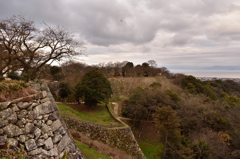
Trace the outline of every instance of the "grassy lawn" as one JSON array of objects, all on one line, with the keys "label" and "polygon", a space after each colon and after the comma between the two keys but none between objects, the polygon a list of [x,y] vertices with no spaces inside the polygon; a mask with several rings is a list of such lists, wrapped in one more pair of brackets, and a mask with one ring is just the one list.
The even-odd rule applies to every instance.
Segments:
[{"label": "grassy lawn", "polygon": [[98,105],[98,106],[91,109],[92,108],[87,109],[84,107],[85,108],[81,110],[81,107],[76,107],[76,105],[73,107],[72,107],[68,105],[61,104],[57,104],[60,112],[61,114],[72,117],[79,119],[96,123],[107,125],[113,124],[117,124],[119,123],[115,121],[109,113],[104,105]]},{"label": "grassy lawn", "polygon": [[140,142],[138,143],[142,151],[147,159],[158,159],[161,157],[159,156],[163,148],[163,144],[161,143],[154,143],[142,141],[143,142]]},{"label": "grassy lawn", "polygon": [[99,158],[104,159],[110,159],[110,157],[106,156],[108,155],[102,154],[93,149],[89,148],[89,146],[80,142],[76,140],[75,141],[75,142],[82,153],[82,154],[85,158],[86,159],[101,159]]}]

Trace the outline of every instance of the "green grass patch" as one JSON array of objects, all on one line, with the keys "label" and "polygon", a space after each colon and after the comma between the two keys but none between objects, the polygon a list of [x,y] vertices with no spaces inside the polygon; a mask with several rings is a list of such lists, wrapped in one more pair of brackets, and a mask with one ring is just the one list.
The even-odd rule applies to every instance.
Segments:
[{"label": "green grass patch", "polygon": [[57,104],[61,114],[75,118],[100,124],[108,125],[113,124],[119,124],[119,123],[115,121],[111,115],[109,113],[104,105],[98,105],[97,108],[84,110],[81,110],[81,108],[78,109],[70,107],[69,105],[61,104]]},{"label": "green grass patch", "polygon": [[112,102],[118,102],[123,100],[124,98],[121,96],[116,96],[112,98],[109,100]]},{"label": "green grass patch", "polygon": [[108,155],[102,154],[100,153],[95,150],[90,148],[89,146],[85,144],[80,142],[80,141],[75,140],[75,142],[82,153],[82,154],[85,158],[86,159],[101,159],[99,158],[104,159],[110,159],[110,157],[106,156]]},{"label": "green grass patch", "polygon": [[142,141],[143,142],[140,142],[138,143],[142,151],[147,159],[159,159],[163,148],[163,144],[161,143],[154,143]]}]

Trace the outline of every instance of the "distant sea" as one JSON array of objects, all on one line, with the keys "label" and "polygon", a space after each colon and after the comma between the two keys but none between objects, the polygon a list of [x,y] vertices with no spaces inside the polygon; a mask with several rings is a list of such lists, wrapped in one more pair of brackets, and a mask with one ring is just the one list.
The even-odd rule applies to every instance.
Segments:
[{"label": "distant sea", "polygon": [[215,78],[213,77],[220,78],[240,78],[240,70],[170,70],[170,72],[175,73],[181,73],[187,75],[191,75],[197,77],[208,77]]}]

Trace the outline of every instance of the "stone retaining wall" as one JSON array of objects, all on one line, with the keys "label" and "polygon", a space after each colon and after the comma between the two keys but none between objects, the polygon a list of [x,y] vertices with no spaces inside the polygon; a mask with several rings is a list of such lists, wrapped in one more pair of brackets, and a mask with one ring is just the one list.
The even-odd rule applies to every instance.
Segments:
[{"label": "stone retaining wall", "polygon": [[28,156],[32,156],[35,158],[45,158],[45,156],[54,157],[61,157],[66,152],[72,155],[72,158],[81,159],[83,157],[80,151],[73,140],[66,126],[61,117],[57,107],[53,98],[48,88],[46,83],[42,82],[38,83],[29,83],[33,88],[39,92],[35,94],[8,102],[4,102],[0,103],[0,143],[4,143],[8,144],[10,149],[18,150],[20,151],[24,149]]},{"label": "stone retaining wall", "polygon": [[[106,125],[102,124],[94,123],[92,122],[79,119],[77,119],[77,121],[83,123],[96,126],[97,127],[112,128],[121,127],[125,126],[123,123],[115,124]],[[72,118],[68,116],[64,115],[62,115],[62,117],[64,121],[68,118],[74,119],[76,118]],[[68,128],[68,125],[66,122],[67,126]]]},{"label": "stone retaining wall", "polygon": [[78,132],[88,137],[93,140],[96,140],[109,145],[112,147],[115,147],[120,149],[124,151],[135,158],[141,159],[145,159],[145,157],[140,148],[132,132],[130,127],[126,125],[122,127],[112,128],[105,127],[100,124],[97,124],[84,121],[65,116],[63,116],[63,118],[69,129],[73,129]]}]

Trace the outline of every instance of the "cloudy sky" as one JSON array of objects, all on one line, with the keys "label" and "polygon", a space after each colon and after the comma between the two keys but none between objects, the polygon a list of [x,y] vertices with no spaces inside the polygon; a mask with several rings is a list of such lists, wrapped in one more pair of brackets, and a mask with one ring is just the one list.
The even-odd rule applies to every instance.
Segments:
[{"label": "cloudy sky", "polygon": [[0,0],[0,19],[2,19],[20,14],[24,15],[26,18],[34,20],[38,26],[45,22],[51,25],[59,25],[77,33],[79,41],[85,44],[87,56],[81,56],[81,59],[88,64],[96,64],[104,62],[130,61],[136,64],[140,64],[149,60],[155,60],[160,68],[164,66],[170,69],[197,68],[202,68],[216,66],[232,66],[240,68],[240,0],[139,0]]}]

